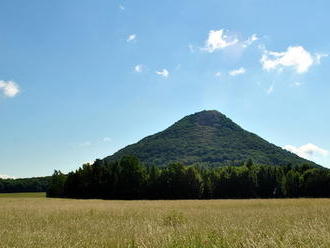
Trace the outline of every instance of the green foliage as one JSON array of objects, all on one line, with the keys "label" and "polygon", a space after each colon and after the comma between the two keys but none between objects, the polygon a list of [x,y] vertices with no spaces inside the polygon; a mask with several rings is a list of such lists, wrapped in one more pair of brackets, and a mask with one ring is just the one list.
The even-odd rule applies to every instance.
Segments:
[{"label": "green foliage", "polygon": [[245,162],[246,167],[251,168],[253,165],[253,163],[252,159],[248,159],[246,163]]},{"label": "green foliage", "polygon": [[53,196],[59,197],[63,197],[64,195],[64,185],[66,178],[66,176],[60,171],[56,171],[55,169],[54,173],[51,178],[50,185],[47,191],[47,196],[50,197],[55,197]]},{"label": "green foliage", "polygon": [[152,165],[165,166],[171,163],[179,162],[188,165],[197,164],[211,166],[213,167],[231,165],[240,165],[250,159],[248,167],[253,165],[253,162],[258,164],[279,165],[284,165],[288,164],[297,165],[305,164],[315,167],[317,165],[270,143],[254,134],[246,131],[232,121],[224,115],[216,111],[202,111],[185,117],[170,127],[163,131],[147,137],[135,144],[129,146],[104,159],[107,161],[115,161],[126,155],[133,155],[140,159],[144,164]]},{"label": "green foliage", "polygon": [[254,164],[249,160],[241,166],[206,167],[198,166],[185,166],[180,163],[172,163],[165,167],[149,166],[140,163],[138,159],[132,156],[125,156],[118,161],[108,162],[104,160],[98,160],[92,165],[86,164],[74,172],[70,173],[66,176],[58,171],[54,171],[47,196],[52,197],[120,199],[210,199],[233,198],[265,198],[288,197],[330,197],[330,173],[328,169],[314,168],[307,166],[270,166]]},{"label": "green foliage", "polygon": [[31,178],[11,179],[0,179],[0,193],[6,193],[27,192],[45,192],[48,188],[50,177],[34,177],[36,178]]}]

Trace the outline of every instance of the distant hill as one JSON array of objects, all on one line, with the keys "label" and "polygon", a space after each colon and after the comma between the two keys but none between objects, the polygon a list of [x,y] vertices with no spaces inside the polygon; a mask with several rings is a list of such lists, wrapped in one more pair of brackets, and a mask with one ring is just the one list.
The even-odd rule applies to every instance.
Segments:
[{"label": "distant hill", "polygon": [[314,166],[318,165],[270,143],[256,135],[243,129],[224,115],[217,111],[202,111],[185,117],[163,131],[144,138],[135,144],[129,145],[110,156],[104,159],[108,161],[118,160],[124,155],[134,155],[140,159],[143,163],[153,165],[164,166],[173,162],[180,162],[186,165],[196,164],[200,164],[212,166],[234,165],[251,158],[254,162],[267,165],[308,164]]}]

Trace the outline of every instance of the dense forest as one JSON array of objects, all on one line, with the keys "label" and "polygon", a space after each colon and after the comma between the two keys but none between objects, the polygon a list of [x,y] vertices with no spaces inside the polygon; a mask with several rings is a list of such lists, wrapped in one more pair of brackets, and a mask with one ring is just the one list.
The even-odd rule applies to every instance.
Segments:
[{"label": "dense forest", "polygon": [[7,193],[26,192],[46,192],[49,186],[49,181],[52,177],[34,177],[36,178],[32,178],[12,179],[0,179],[0,193]]},{"label": "dense forest", "polygon": [[290,165],[282,166],[271,166],[254,164],[251,158],[238,166],[211,167],[195,166],[185,166],[179,163],[173,163],[163,167],[143,165],[135,156],[125,156],[117,161],[96,160],[92,165],[86,164],[74,172],[65,175],[56,170],[51,178],[49,190],[47,192],[47,197],[90,198],[113,199],[210,199],[233,198],[266,198],[289,197],[330,197],[330,170],[323,168],[316,168],[309,165],[294,166]]},{"label": "dense forest", "polygon": [[239,165],[242,160],[253,159],[254,163],[272,165],[283,165],[290,164],[295,165],[308,164],[314,166],[318,166],[313,162],[302,158],[271,143],[252,133],[245,130],[221,113],[217,111],[201,111],[183,118],[165,130],[144,138],[136,143],[125,147],[112,155],[105,158],[108,161],[115,161],[126,155],[135,155],[142,163],[152,165],[165,166],[171,163],[179,162],[188,165],[198,164],[213,167],[225,166],[234,164]]}]

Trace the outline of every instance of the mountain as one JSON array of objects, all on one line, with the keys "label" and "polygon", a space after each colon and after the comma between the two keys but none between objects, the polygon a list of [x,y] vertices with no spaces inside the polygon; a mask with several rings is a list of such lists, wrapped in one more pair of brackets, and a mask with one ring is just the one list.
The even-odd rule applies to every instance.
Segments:
[{"label": "mountain", "polygon": [[213,110],[214,111],[202,111],[185,117],[163,131],[144,138],[135,144],[129,145],[110,156],[104,159],[110,161],[119,159],[124,155],[134,155],[140,159],[143,163],[164,166],[173,162],[180,162],[186,165],[197,164],[203,164],[211,166],[219,166],[233,164],[237,164],[250,158],[256,163],[271,165],[286,165],[290,163],[293,165],[301,164],[318,165],[270,143],[256,135],[243,129],[221,113]]}]

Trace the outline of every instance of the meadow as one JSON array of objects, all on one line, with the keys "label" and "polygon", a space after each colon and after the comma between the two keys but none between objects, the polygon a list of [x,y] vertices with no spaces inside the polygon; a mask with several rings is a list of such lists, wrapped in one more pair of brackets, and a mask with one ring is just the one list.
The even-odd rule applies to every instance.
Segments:
[{"label": "meadow", "polygon": [[295,199],[217,200],[133,201],[99,200],[49,199],[40,193],[28,193],[26,194],[0,194],[0,247],[167,247],[254,247],[330,247],[330,199]]}]

